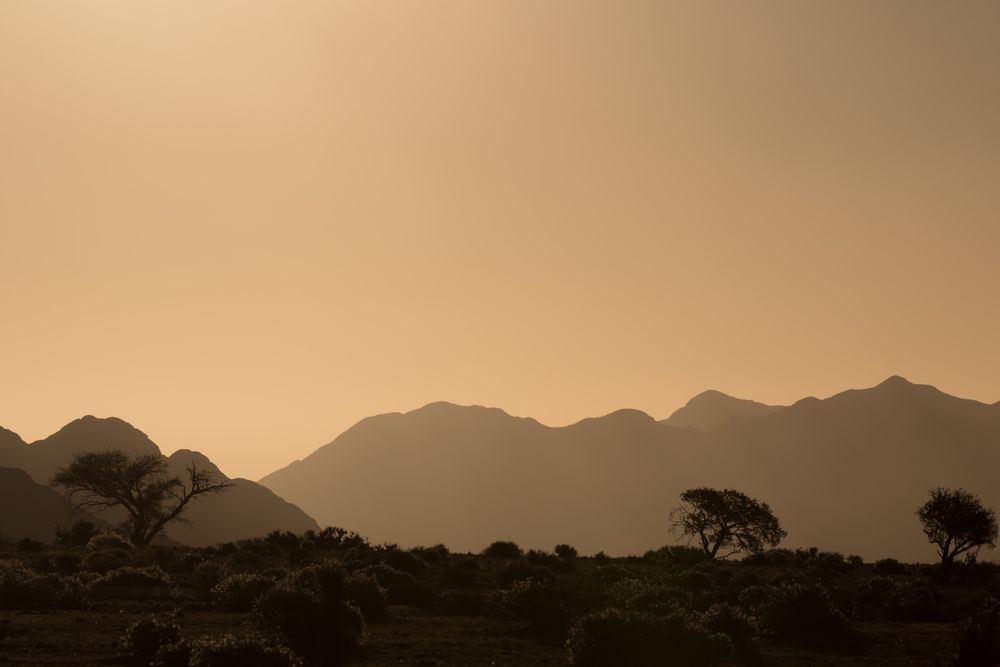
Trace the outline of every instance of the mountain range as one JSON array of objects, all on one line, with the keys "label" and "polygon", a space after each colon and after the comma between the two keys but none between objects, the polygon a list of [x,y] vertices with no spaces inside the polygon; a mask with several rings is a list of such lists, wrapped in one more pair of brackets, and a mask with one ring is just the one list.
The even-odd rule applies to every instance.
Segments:
[{"label": "mountain range", "polygon": [[895,376],[874,387],[847,391],[823,400],[811,397],[781,408],[706,391],[662,422],[636,410],[623,410],[563,427],[551,427],[492,408],[435,403],[405,414],[393,413],[367,418],[309,456],[259,480],[324,523],[348,527],[376,540],[412,545],[442,542],[454,549],[477,550],[496,539],[512,539],[525,547],[546,548],[568,541],[583,552],[636,553],[677,541],[669,532],[668,514],[684,489],[703,485],[736,488],[769,503],[788,532],[787,546],[812,546],[875,558],[930,560],[935,556],[914,515],[930,488],[941,485],[968,488],[993,507],[1000,507],[1000,406],[961,399]]},{"label": "mountain range", "polygon": [[[390,413],[364,419],[315,452],[255,482],[238,478],[226,493],[199,499],[187,513],[188,523],[171,526],[166,536],[185,544],[202,545],[260,535],[276,529],[300,532],[323,524],[352,529],[376,541],[410,545],[443,543],[456,550],[478,550],[497,539],[509,539],[529,548],[547,548],[564,541],[587,553],[631,554],[677,542],[667,518],[683,490],[701,485],[736,488],[770,504],[788,532],[785,547],[816,547],[875,558],[927,561],[935,557],[914,514],[932,487],[965,487],[994,508],[1000,507],[1000,405],[961,399],[896,376],[870,388],[846,391],[825,399],[809,397],[787,406],[772,406],[711,391],[700,394],[662,421],[628,408],[563,427],[552,427],[493,408],[437,402],[406,413]],[[0,428],[0,534],[46,540],[72,519],[67,503],[48,483],[53,473],[79,452],[115,448],[138,454],[163,455],[146,435],[121,419],[86,417],[72,422],[50,437],[28,445],[14,432]],[[181,449],[166,459],[176,475],[191,461],[221,479],[229,479],[203,454]]]},{"label": "mountain range", "polygon": [[[163,456],[160,449],[141,431],[121,419],[86,416],[68,424],[53,435],[30,444],[26,443],[14,432],[0,428],[0,533],[10,538],[28,537],[45,541],[53,540],[56,527],[68,525],[75,518],[60,494],[48,484],[56,470],[69,464],[74,455],[87,451],[121,450],[131,454]],[[187,450],[180,450],[165,458],[170,472],[183,478],[188,464],[193,462],[219,480],[231,481],[233,485],[223,493],[195,499],[184,514],[186,522],[172,524],[165,532],[166,536],[181,543],[199,546],[263,535],[273,530],[290,530],[296,532],[319,528],[317,523],[300,509],[253,481],[242,479],[229,480],[205,455]]]}]

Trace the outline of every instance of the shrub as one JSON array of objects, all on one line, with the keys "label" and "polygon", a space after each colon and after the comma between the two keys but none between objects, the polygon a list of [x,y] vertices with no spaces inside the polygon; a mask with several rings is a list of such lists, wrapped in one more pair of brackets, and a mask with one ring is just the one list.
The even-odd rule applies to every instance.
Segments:
[{"label": "shrub", "polygon": [[180,641],[180,629],[175,623],[158,619],[155,615],[128,625],[122,641],[132,663],[138,665],[149,665],[161,647]]},{"label": "shrub", "polygon": [[970,667],[984,665],[995,665],[1000,663],[1000,601],[991,597],[984,601],[980,609],[973,615],[962,622],[959,628],[957,644],[956,665],[962,667]]},{"label": "shrub", "polygon": [[707,560],[707,556],[702,549],[684,545],[668,545],[656,550],[647,551],[643,557],[646,560],[665,565],[669,567],[687,568]]},{"label": "shrub", "polygon": [[350,657],[363,644],[365,625],[361,612],[354,606],[335,596],[331,596],[323,591],[311,591],[303,588],[278,585],[266,592],[256,603],[254,613],[260,627],[280,633],[290,648],[317,664],[338,665]]},{"label": "shrub", "polygon": [[760,658],[755,645],[755,630],[753,625],[750,621],[739,609],[727,604],[714,604],[702,616],[702,623],[708,631],[724,634],[729,638],[733,646],[735,659],[742,664],[755,664],[759,662]]},{"label": "shrub", "polygon": [[375,578],[380,586],[386,590],[388,604],[419,604],[427,602],[433,598],[433,592],[428,588],[421,585],[412,574],[402,572],[384,564],[377,564],[367,568],[362,572]]},{"label": "shrub", "polygon": [[570,559],[575,558],[579,555],[577,549],[570,545],[566,544],[557,544],[554,549],[554,553],[561,558]]},{"label": "shrub", "polygon": [[343,550],[353,548],[360,548],[365,549],[369,548],[368,540],[362,536],[354,532],[342,528],[332,527],[327,527],[322,530],[315,536],[314,541],[318,549],[331,550]]},{"label": "shrub", "polygon": [[672,665],[691,667],[712,667],[725,664],[732,654],[732,644],[724,635],[713,633],[687,618],[677,615],[662,617],[647,614],[610,609],[583,617],[571,628],[567,642],[572,664],[578,667],[662,667]]},{"label": "shrub", "polygon": [[61,574],[67,575],[76,572],[81,565],[82,559],[80,555],[72,552],[60,552],[53,555],[52,559],[52,564],[54,569]]},{"label": "shrub", "polygon": [[204,589],[212,589],[224,579],[228,576],[228,571],[224,564],[214,560],[206,560],[193,566],[193,570],[195,577],[195,581],[197,586]]},{"label": "shrub", "polygon": [[520,547],[515,543],[511,541],[496,541],[483,550],[482,555],[488,557],[495,558],[512,559],[521,557],[523,553]]},{"label": "shrub", "polygon": [[462,587],[469,587],[475,584],[479,575],[479,564],[476,560],[470,559],[457,559],[447,563],[447,568],[443,571],[442,578],[445,584]]},{"label": "shrub", "polygon": [[62,587],[60,579],[53,575],[43,575],[35,572],[27,567],[20,561],[0,561],[0,608],[13,609],[32,609],[52,607],[57,604]]},{"label": "shrub", "polygon": [[256,574],[234,574],[224,578],[210,590],[216,603],[220,606],[234,610],[247,611],[251,610],[256,600],[273,586],[274,582],[271,578]]},{"label": "shrub", "polygon": [[153,589],[167,589],[164,594],[170,596],[169,588],[171,584],[170,578],[157,565],[144,568],[125,567],[114,570],[90,582],[86,589],[93,595],[100,597],[124,597],[128,598],[136,596],[143,597],[155,593],[160,594]]},{"label": "shrub", "polygon": [[749,585],[739,591],[737,598],[737,603],[740,609],[750,616],[758,616],[760,612],[770,598],[772,593],[772,587],[764,585]]},{"label": "shrub", "polygon": [[410,550],[413,554],[417,556],[427,563],[437,562],[446,560],[451,555],[449,550],[444,544],[437,544],[431,547],[416,547]]},{"label": "shrub", "polygon": [[530,630],[546,637],[562,636],[568,627],[570,616],[567,602],[568,596],[566,592],[558,587],[533,580],[525,580],[514,583],[510,588],[500,591],[497,595],[497,601],[501,609],[521,621],[528,623]]},{"label": "shrub", "polygon": [[678,586],[685,590],[695,594],[710,590],[714,587],[710,575],[705,572],[700,570],[693,569],[683,572],[677,579]]},{"label": "shrub", "polygon": [[106,573],[116,569],[130,565],[132,562],[132,555],[129,550],[121,549],[103,549],[95,551],[91,551],[86,554],[82,562],[83,569],[91,572]]},{"label": "shrub", "polygon": [[554,575],[551,570],[542,565],[533,564],[525,558],[521,558],[507,563],[497,572],[496,579],[497,583],[502,587],[507,586],[518,581],[533,580],[543,582],[554,580]]},{"label": "shrub", "polygon": [[904,574],[906,570],[906,566],[895,559],[891,558],[887,558],[879,560],[874,563],[873,570],[876,574],[887,575],[893,575]]},{"label": "shrub", "polygon": [[130,541],[118,533],[112,532],[102,532],[96,534],[87,541],[86,550],[93,552],[107,550],[119,550],[132,551],[134,548]]},{"label": "shrub", "polygon": [[847,634],[848,628],[847,619],[831,600],[827,591],[817,585],[799,584],[792,584],[771,590],[771,595],[763,604],[760,611],[762,626],[769,634],[793,643],[811,645],[823,645],[837,642]]},{"label": "shrub", "polygon": [[42,542],[25,537],[21,539],[17,542],[16,547],[19,552],[30,553],[39,553],[45,551],[47,547]]},{"label": "shrub", "polygon": [[364,573],[356,573],[346,577],[345,582],[345,590],[347,599],[358,607],[367,622],[378,623],[388,619],[387,600],[387,591],[380,586],[377,580],[373,575]]},{"label": "shrub", "polygon": [[780,548],[776,548],[760,552],[747,554],[740,562],[744,566],[770,566],[787,567],[796,564],[798,559],[796,553],[788,549]]},{"label": "shrub", "polygon": [[596,572],[598,578],[605,583],[612,584],[623,579],[635,577],[633,571],[624,566],[616,564],[599,565]]},{"label": "shrub", "polygon": [[298,657],[288,649],[260,636],[238,638],[225,633],[222,637],[201,639],[189,643],[189,667],[297,667],[302,664]]},{"label": "shrub", "polygon": [[666,582],[647,579],[628,578],[617,582],[608,589],[608,598],[617,607],[631,611],[667,614],[690,608],[692,601],[692,596],[689,592],[667,584]]},{"label": "shrub", "polygon": [[387,552],[383,555],[382,560],[385,564],[400,571],[416,576],[427,567],[427,563],[415,555],[407,551],[403,551],[398,549],[394,549]]}]

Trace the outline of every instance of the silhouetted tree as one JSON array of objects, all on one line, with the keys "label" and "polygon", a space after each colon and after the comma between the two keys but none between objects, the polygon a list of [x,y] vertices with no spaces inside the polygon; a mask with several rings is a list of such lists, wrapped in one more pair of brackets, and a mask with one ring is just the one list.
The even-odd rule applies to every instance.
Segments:
[{"label": "silhouetted tree", "polygon": [[679,531],[691,541],[697,538],[704,552],[710,559],[723,558],[741,552],[755,553],[763,550],[765,546],[776,546],[786,535],[769,506],[733,489],[720,490],[704,487],[684,491],[680,496],[682,504],[669,513],[673,532]]},{"label": "silhouetted tree", "polygon": [[976,553],[982,546],[995,547],[998,531],[998,527],[994,511],[984,506],[977,496],[963,489],[955,490],[939,487],[929,491],[930,498],[916,513],[930,542],[936,545],[942,568],[947,569],[954,561],[956,557],[963,553]]},{"label": "silhouetted tree", "polygon": [[215,482],[209,473],[199,470],[193,461],[187,468],[187,481],[169,474],[166,459],[156,455],[143,455],[131,456],[121,451],[114,450],[101,452],[87,452],[75,456],[69,466],[59,469],[51,483],[67,488],[67,498],[82,510],[104,510],[120,506],[128,515],[125,525],[133,545],[145,546],[172,521],[179,520],[191,500],[200,495],[218,493],[232,485],[226,482]]}]

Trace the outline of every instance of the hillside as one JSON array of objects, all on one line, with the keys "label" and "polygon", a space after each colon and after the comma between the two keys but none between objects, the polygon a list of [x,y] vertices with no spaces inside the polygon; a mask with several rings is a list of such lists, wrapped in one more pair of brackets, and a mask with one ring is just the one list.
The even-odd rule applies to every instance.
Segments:
[{"label": "hillside", "polygon": [[19,469],[0,467],[0,535],[13,540],[28,538],[51,543],[55,536],[55,526],[67,526],[72,522],[71,509],[60,494],[51,488],[34,482],[26,472]]},{"label": "hillside", "polygon": [[845,392],[826,399],[804,399],[795,405],[751,418],[729,420],[710,431],[674,427],[629,409],[557,429],[491,409],[437,403],[408,413],[367,418],[306,458],[263,478],[260,482],[317,517],[321,523],[345,526],[376,539],[410,544],[442,542],[455,549],[479,549],[491,539],[509,538],[529,547],[547,547],[564,540],[587,552],[636,553],[671,542],[666,517],[682,489],[704,484],[739,488],[770,503],[789,531],[788,546],[817,546],[866,556],[924,560],[934,557],[913,514],[932,485],[963,486],[978,493],[994,507],[1000,507],[1000,491],[993,482],[1000,459],[1000,408],[953,397],[930,387],[893,377],[874,388]]}]

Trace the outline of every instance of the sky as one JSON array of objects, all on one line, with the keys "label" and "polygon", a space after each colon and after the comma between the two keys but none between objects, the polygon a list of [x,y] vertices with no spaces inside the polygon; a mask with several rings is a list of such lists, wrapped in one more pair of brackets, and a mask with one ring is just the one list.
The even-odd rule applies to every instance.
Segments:
[{"label": "sky", "polygon": [[1000,399],[1000,38],[1000,2],[881,1],[453,0],[0,0],[0,423],[31,442],[84,414],[122,417],[147,433],[167,454],[182,447],[206,452],[228,475],[258,478],[324,445],[362,417],[443,401],[494,406],[556,426],[630,406],[662,419],[705,388],[776,404],[872,385],[893,374],[992,404]]}]

